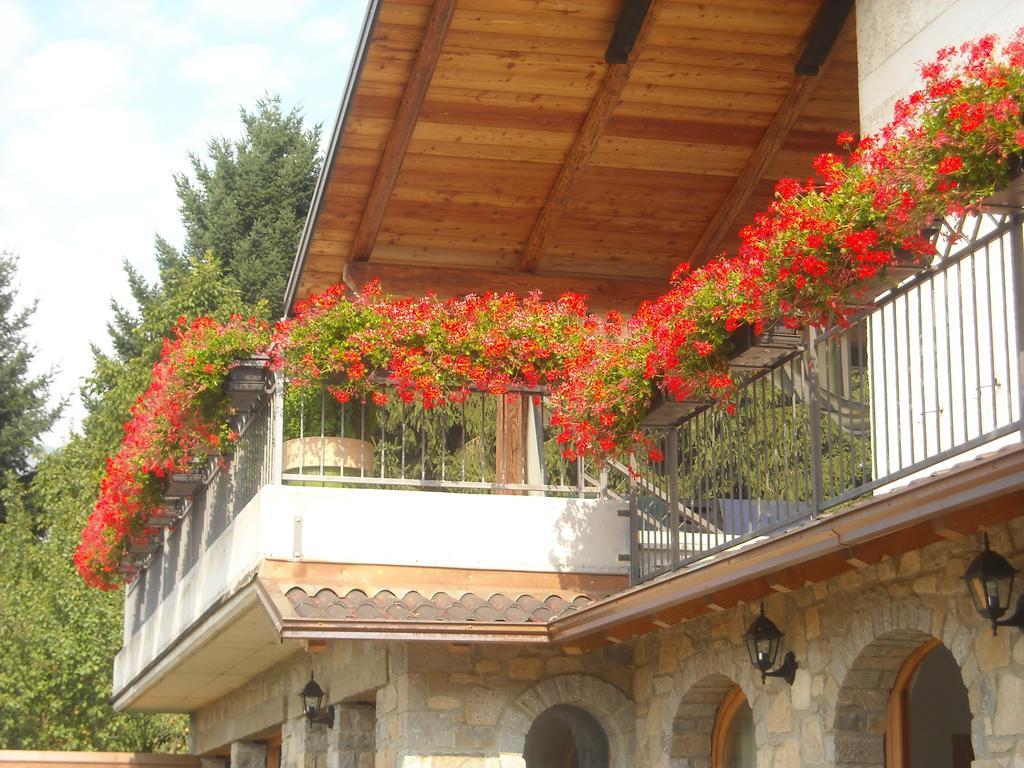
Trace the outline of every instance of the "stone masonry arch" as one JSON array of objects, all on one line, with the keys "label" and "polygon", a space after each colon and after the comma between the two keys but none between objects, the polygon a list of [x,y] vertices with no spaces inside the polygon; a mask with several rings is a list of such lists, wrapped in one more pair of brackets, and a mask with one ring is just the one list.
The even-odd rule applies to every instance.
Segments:
[{"label": "stone masonry arch", "polygon": [[[738,684],[754,712],[755,723],[762,722],[767,691],[759,691],[760,684],[755,685],[753,670],[743,648],[737,645],[724,645],[716,649],[694,655],[681,664],[675,675],[672,695],[666,697],[662,712],[660,733],[651,736],[669,741],[660,750],[652,744],[647,745],[651,753],[667,755],[669,768],[711,768],[712,732],[719,707],[729,690]],[[764,737],[758,728],[758,742]]]},{"label": "stone masonry arch", "polygon": [[577,707],[592,715],[604,730],[609,742],[611,768],[630,768],[635,765],[635,712],[633,702],[618,688],[596,677],[576,674],[547,678],[525,691],[506,708],[498,723],[498,744],[502,768],[522,768],[526,765],[522,755],[528,730],[535,720],[550,707],[561,704]]},{"label": "stone masonry arch", "polygon": [[982,699],[971,687],[980,684],[975,648],[976,635],[960,621],[945,621],[950,612],[956,613],[956,607],[948,604],[926,607],[917,599],[909,598],[880,607],[872,613],[860,616],[849,632],[839,641],[832,672],[837,689],[834,711],[825,713],[829,736],[829,758],[832,765],[844,768],[882,768],[885,764],[885,738],[890,694],[900,669],[915,650],[930,640],[937,639],[951,652],[960,670],[962,681],[969,694],[976,754],[982,754],[978,742],[979,720],[984,720],[984,713],[976,710]]}]

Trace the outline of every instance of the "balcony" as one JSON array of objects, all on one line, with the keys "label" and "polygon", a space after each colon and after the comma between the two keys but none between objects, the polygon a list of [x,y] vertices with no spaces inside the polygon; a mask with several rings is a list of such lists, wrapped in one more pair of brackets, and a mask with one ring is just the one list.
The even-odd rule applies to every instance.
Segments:
[{"label": "balcony", "polygon": [[[311,574],[324,563],[347,575],[355,565],[446,573],[457,583],[467,571],[598,579],[606,593],[724,557],[788,530],[825,520],[865,497],[887,491],[1020,438],[1021,410],[1019,283],[1021,276],[1020,222],[1014,216],[988,214],[944,226],[935,262],[891,288],[843,328],[832,328],[759,349],[733,361],[747,374],[732,417],[710,403],[675,404],[670,420],[652,412],[645,432],[665,456],[659,463],[638,457],[629,464],[563,460],[544,391],[472,395],[464,402],[427,411],[394,397],[385,405],[336,402],[325,389],[311,397],[275,384],[263,397],[252,398],[234,454],[225,467],[210,461],[194,489],[178,489],[177,519],[144,547],[152,550],[126,594],[124,645],[115,665],[115,699],[123,706],[170,710],[194,707],[189,691],[201,682],[207,698],[222,694],[298,648],[266,619],[281,598],[249,589],[257,575],[291,564]],[[179,671],[153,688],[159,695],[144,697],[146,675],[155,680],[172,668]],[[217,617],[244,616],[219,628]],[[194,636],[187,654],[180,646],[185,636]]]},{"label": "balcony", "polygon": [[[296,643],[282,645],[251,597],[241,598],[256,573],[265,574],[281,562],[312,570],[325,563],[388,569],[401,575],[413,569],[420,580],[437,573],[450,574],[449,584],[473,579],[466,572],[491,574],[488,580],[515,588],[572,591],[580,584],[599,585],[603,593],[628,586],[626,501],[609,487],[608,477],[587,462],[562,459],[543,392],[518,392],[500,397],[476,392],[464,403],[425,411],[393,397],[387,405],[337,403],[325,390],[313,398],[275,385],[243,418],[234,454],[225,466],[213,460],[194,478],[178,478],[176,507],[178,518],[145,546],[151,550],[126,594],[124,645],[115,662],[115,694],[130,702],[145,686],[139,682],[161,660],[177,671],[155,686],[160,693],[130,705],[159,710],[187,709],[195,704],[187,692],[201,684],[207,696],[228,691],[248,676],[298,649]],[[243,620],[227,630],[238,634],[212,642],[248,659],[232,666],[221,652],[203,652],[203,639],[189,640],[195,659],[171,661],[176,646],[241,600]],[[618,477],[619,488],[628,493],[628,478]],[[194,492],[183,482],[195,480]]]},{"label": "balcony", "polygon": [[889,289],[845,327],[810,332],[799,345],[747,379],[737,399],[735,416],[707,404],[685,404],[683,416],[670,426],[650,424],[646,433],[665,455],[661,463],[638,458],[630,498],[631,581],[639,583],[725,555],[785,530],[824,520],[865,497],[886,492],[966,460],[1021,440],[1020,297],[1022,254],[1020,220],[1011,215],[989,214],[944,224],[936,242],[941,253],[930,266]]}]

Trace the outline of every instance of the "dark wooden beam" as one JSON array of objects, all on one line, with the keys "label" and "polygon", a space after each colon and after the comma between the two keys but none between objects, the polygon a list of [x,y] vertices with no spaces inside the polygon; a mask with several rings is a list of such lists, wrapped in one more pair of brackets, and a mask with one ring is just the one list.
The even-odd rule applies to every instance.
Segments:
[{"label": "dark wooden beam", "polygon": [[617,22],[605,53],[605,61],[610,64],[626,64],[633,49],[652,0],[624,0]]},{"label": "dark wooden beam", "polygon": [[825,0],[814,21],[802,54],[795,67],[795,74],[805,76],[817,76],[828,57],[854,5],[854,0]]},{"label": "dark wooden beam", "polygon": [[548,245],[567,206],[576,183],[591,157],[607,125],[629,79],[631,72],[649,34],[660,0],[651,0],[647,6],[630,54],[625,64],[609,64],[605,76],[580,129],[572,145],[524,246],[520,261],[520,270],[526,272],[535,271]]},{"label": "dark wooden beam", "polygon": [[[733,230],[737,218],[743,210],[768,167],[780,150],[811,97],[823,71],[828,65],[834,48],[830,48],[828,54],[817,67],[815,75],[797,75],[790,88],[761,138],[737,176],[732,186],[701,235],[691,253],[689,263],[693,268],[704,264],[712,256],[723,240]],[[832,0],[826,0],[819,18],[827,7],[833,5]]]},{"label": "dark wooden beam", "polygon": [[420,296],[430,291],[442,298],[458,297],[471,293],[481,294],[489,290],[501,292],[506,291],[524,295],[534,290],[542,291],[547,298],[553,299],[568,291],[588,295],[588,305],[593,311],[602,312],[612,309],[628,314],[633,312],[641,301],[656,298],[667,289],[666,281],[629,278],[571,275],[542,275],[459,268],[371,262],[351,262],[346,269],[346,285],[358,289],[375,279],[379,280],[384,292],[397,296]]},{"label": "dark wooden beam", "polygon": [[363,261],[369,258],[379,233],[384,214],[399,174],[447,34],[456,4],[456,0],[435,0],[428,16],[422,40],[381,158],[349,255],[349,261]]}]

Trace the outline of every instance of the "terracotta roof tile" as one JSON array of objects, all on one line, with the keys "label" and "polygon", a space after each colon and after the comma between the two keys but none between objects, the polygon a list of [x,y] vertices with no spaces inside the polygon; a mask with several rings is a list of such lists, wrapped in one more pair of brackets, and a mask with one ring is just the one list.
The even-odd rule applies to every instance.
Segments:
[{"label": "terracotta roof tile", "polygon": [[578,594],[570,601],[559,595],[534,596],[529,594],[511,595],[496,593],[485,597],[466,592],[457,598],[445,592],[436,592],[428,598],[416,591],[408,591],[400,596],[389,590],[381,590],[371,595],[359,589],[352,589],[340,594],[325,586],[311,593],[304,586],[293,586],[285,590],[285,595],[298,616],[302,618],[356,621],[402,621],[512,623],[543,624],[591,604],[598,597]]}]

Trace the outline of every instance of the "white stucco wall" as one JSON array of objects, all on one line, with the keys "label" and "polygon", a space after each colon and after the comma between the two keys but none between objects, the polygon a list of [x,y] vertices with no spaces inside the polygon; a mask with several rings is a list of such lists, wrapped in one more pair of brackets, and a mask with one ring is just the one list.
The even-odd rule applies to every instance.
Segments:
[{"label": "white stucco wall", "polygon": [[149,616],[136,627],[127,621],[123,647],[115,660],[114,689],[116,693],[201,618],[214,604],[237,591],[264,559],[519,571],[627,574],[628,564],[619,561],[619,554],[628,551],[628,519],[617,515],[620,504],[611,500],[362,489],[317,488],[267,485],[207,548],[183,577],[181,568],[162,569],[179,574],[173,585],[157,583],[158,589],[135,589],[126,594],[126,614]]},{"label": "white stucco wall", "polygon": [[993,32],[1005,35],[1024,25],[1024,3],[1019,0],[856,0],[860,110],[862,134],[874,131],[890,120],[893,105],[897,98],[910,92],[919,84],[916,64],[931,58],[938,49]]}]

